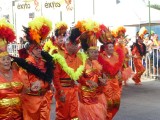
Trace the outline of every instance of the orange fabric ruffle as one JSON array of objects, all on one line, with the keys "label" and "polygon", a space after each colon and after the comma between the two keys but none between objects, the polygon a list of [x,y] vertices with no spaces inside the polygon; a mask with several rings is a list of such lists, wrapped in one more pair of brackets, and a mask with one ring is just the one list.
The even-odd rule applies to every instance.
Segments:
[{"label": "orange fabric ruffle", "polygon": [[133,74],[132,68],[130,67],[126,67],[128,68],[124,68],[122,72],[122,80],[127,81]]}]

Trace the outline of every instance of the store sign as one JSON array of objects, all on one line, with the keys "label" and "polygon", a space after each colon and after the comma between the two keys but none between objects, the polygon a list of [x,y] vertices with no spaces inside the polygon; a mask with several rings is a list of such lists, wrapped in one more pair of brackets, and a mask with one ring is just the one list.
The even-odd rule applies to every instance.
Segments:
[{"label": "store sign", "polygon": [[17,9],[30,9],[31,7],[30,3],[28,2],[24,3],[18,3],[17,5]]},{"label": "store sign", "polygon": [[60,8],[61,7],[61,3],[57,1],[58,2],[53,1],[51,2],[45,2],[44,5],[45,8],[54,8],[52,9],[56,8]]}]

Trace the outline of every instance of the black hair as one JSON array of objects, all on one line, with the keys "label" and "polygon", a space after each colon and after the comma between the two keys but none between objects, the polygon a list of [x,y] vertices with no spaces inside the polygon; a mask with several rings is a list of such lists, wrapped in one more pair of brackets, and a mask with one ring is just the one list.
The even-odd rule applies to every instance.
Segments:
[{"label": "black hair", "polygon": [[79,29],[77,28],[73,28],[71,31],[69,38],[69,39],[71,43],[75,43],[77,38],[81,35],[81,33]]},{"label": "black hair", "polygon": [[[55,36],[58,37],[59,35],[59,29],[56,29],[55,32]],[[66,34],[66,33],[67,32],[63,33],[63,36],[67,35]]]}]

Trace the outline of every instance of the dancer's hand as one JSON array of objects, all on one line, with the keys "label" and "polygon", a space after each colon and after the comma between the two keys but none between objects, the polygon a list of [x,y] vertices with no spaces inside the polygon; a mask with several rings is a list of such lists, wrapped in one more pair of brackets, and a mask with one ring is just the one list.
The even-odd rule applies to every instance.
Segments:
[{"label": "dancer's hand", "polygon": [[100,85],[101,85],[105,86],[106,84],[107,79],[105,78],[106,79],[100,78],[99,79]]},{"label": "dancer's hand", "polygon": [[121,79],[122,77],[122,72],[120,70],[118,73],[118,78]]},{"label": "dancer's hand", "polygon": [[59,98],[59,99],[61,102],[65,102],[66,100],[66,96],[65,95],[61,95]]},{"label": "dancer's hand", "polygon": [[40,90],[41,88],[41,84],[39,80],[36,81],[32,83],[31,84],[31,90],[34,92],[36,92]]},{"label": "dancer's hand", "polygon": [[99,87],[97,86],[99,85],[95,82],[91,80],[87,80],[86,84],[92,89],[95,88]]}]

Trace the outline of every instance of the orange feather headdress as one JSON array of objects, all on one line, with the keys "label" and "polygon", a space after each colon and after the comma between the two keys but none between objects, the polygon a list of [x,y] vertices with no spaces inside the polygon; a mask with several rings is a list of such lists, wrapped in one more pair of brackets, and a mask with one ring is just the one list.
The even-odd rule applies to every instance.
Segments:
[{"label": "orange feather headdress", "polygon": [[99,30],[99,24],[96,22],[90,19],[87,20],[79,21],[76,26],[77,27],[81,30],[82,34],[80,37],[80,39],[81,45],[83,50],[86,51],[88,49],[98,49],[97,44],[97,38],[98,40],[97,34]]},{"label": "orange feather headdress", "polygon": [[113,43],[114,43],[114,41],[111,30],[107,27],[105,25],[101,24],[99,27],[99,30],[98,34],[99,40],[102,44]]},{"label": "orange feather headdress", "polygon": [[26,37],[29,43],[35,43],[40,45],[41,41],[46,39],[52,29],[52,22],[44,17],[38,17],[32,20],[32,21],[28,23],[28,28],[23,26],[23,30],[24,29],[23,31],[26,33]]},{"label": "orange feather headdress", "polygon": [[65,35],[68,28],[68,26],[65,22],[61,21],[59,23],[58,21],[55,25],[55,36],[58,37],[60,35]]},{"label": "orange feather headdress", "polygon": [[15,33],[13,29],[13,25],[8,22],[7,21],[5,18],[2,18],[0,21],[0,57],[5,56],[9,54],[7,51],[7,44],[13,42],[16,38]]},{"label": "orange feather headdress", "polygon": [[143,27],[139,30],[138,34],[141,39],[145,38],[144,37],[144,35],[149,31],[144,27]]}]

